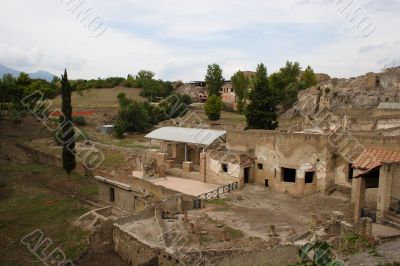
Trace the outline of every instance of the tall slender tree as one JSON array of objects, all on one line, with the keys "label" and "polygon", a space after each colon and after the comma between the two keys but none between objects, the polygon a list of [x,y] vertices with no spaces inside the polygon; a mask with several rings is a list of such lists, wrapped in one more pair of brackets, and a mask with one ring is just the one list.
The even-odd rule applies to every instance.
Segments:
[{"label": "tall slender tree", "polygon": [[254,82],[254,88],[250,94],[250,103],[247,109],[246,115],[247,123],[247,129],[263,129],[272,130],[277,128],[278,124],[277,119],[276,108],[277,100],[274,91],[270,88],[267,75],[267,70],[264,64],[260,64],[257,68],[256,76]]},{"label": "tall slender tree", "polygon": [[75,134],[72,121],[72,115],[71,92],[71,86],[68,80],[67,71],[65,70],[62,76],[61,85],[62,107],[62,111],[63,115],[61,118],[62,141],[63,145],[62,156],[63,168],[69,176],[72,170],[76,168],[75,151]]}]

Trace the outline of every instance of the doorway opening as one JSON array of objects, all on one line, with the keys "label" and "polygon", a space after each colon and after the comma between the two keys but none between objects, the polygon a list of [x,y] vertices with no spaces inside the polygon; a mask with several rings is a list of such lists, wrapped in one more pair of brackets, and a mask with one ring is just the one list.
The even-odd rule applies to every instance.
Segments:
[{"label": "doorway opening", "polygon": [[244,168],[244,183],[247,184],[249,183],[250,177],[250,168]]}]

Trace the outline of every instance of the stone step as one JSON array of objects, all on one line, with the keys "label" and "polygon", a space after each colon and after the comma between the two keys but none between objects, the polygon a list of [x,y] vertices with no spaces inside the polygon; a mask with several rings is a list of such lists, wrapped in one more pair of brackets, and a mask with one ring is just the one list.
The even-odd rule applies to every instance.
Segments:
[{"label": "stone step", "polygon": [[385,222],[390,225],[400,230],[400,217],[399,215],[387,214],[385,216]]}]

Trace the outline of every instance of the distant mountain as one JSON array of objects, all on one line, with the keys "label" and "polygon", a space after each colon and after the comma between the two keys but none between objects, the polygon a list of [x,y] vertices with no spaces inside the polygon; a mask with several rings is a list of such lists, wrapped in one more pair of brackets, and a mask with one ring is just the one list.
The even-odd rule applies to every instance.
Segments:
[{"label": "distant mountain", "polygon": [[12,69],[0,64],[0,77],[1,77],[6,74],[10,74],[15,77],[19,75],[20,71],[19,71]]},{"label": "distant mountain", "polygon": [[[34,73],[28,73],[31,78],[34,79],[43,79],[48,81],[52,81],[54,75],[46,71],[38,71]],[[10,74],[14,77],[18,77],[21,71],[10,68],[6,66],[0,64],[0,77],[4,77],[2,76],[6,74]]]},{"label": "distant mountain", "polygon": [[43,79],[48,81],[52,81],[54,76],[56,76],[46,71],[37,71],[37,72],[29,74],[29,76],[33,79]]}]

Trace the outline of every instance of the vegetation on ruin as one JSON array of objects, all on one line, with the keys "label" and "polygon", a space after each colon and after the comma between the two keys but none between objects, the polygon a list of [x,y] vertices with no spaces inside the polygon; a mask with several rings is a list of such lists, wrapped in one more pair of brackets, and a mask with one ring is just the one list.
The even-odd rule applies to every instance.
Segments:
[{"label": "vegetation on ruin", "polygon": [[332,247],[328,243],[316,241],[317,242],[309,243],[305,244],[299,251],[299,255],[301,262],[292,266],[317,266],[321,265],[330,266],[342,266],[345,264],[341,261],[336,259],[332,251]]},{"label": "vegetation on ruin", "polygon": [[351,232],[350,233],[346,233],[341,236],[337,247],[338,251],[346,255],[351,255],[363,250],[368,249],[371,254],[377,254],[377,253],[373,244],[369,240],[362,236],[358,234]]}]

